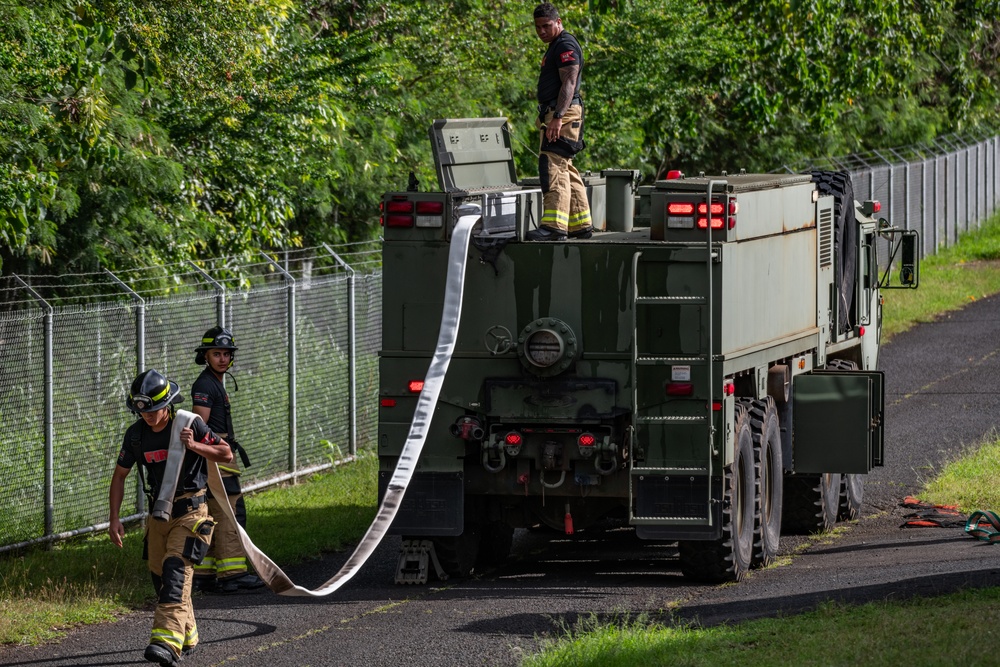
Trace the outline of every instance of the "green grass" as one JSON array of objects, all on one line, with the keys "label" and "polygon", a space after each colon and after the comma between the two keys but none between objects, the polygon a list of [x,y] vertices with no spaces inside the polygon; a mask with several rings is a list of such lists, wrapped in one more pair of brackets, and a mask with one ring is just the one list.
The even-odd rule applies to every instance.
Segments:
[{"label": "green grass", "polygon": [[979,665],[996,664],[990,640],[1000,619],[1000,590],[995,588],[898,603],[876,603],[853,607],[830,603],[816,611],[792,617],[751,621],[736,625],[707,628],[671,627],[641,619],[619,623],[587,619],[548,644],[542,653],[528,656],[523,663],[524,667],[714,667],[718,665],[814,666],[953,665]]},{"label": "green grass", "polygon": [[961,511],[967,514],[973,511],[987,509],[1000,512],[1000,436],[995,430],[981,446],[971,448],[961,456],[946,465],[927,483],[920,499],[937,504],[949,504],[958,505]]},{"label": "green grass", "polygon": [[[979,631],[997,625],[998,591],[990,590],[904,604],[884,604],[852,609],[830,606],[817,612],[778,621],[760,621],[715,629],[667,628],[642,618],[616,623],[589,621],[568,631],[541,654],[526,657],[525,665],[708,665],[743,659],[758,664],[974,664],[989,652],[989,643],[981,644]],[[63,543],[50,550],[37,549],[18,557],[0,555],[0,644],[32,644],[57,639],[74,625],[106,621],[150,602],[152,591],[146,566],[140,559],[141,535],[133,525],[121,550],[114,548],[104,534]],[[368,527],[376,511],[377,460],[371,455],[300,484],[248,496],[249,529],[255,543],[282,566],[353,546]],[[1000,218],[967,236],[956,246],[922,262],[920,289],[886,292],[884,338],[1000,290]],[[964,509],[1000,509],[1000,442],[992,441],[943,468],[930,484],[924,498],[937,503],[958,504]]]}]

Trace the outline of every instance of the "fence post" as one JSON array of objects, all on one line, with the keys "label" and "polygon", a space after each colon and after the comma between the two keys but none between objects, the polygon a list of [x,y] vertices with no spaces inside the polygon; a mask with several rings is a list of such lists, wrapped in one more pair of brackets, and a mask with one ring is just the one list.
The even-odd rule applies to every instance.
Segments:
[{"label": "fence post", "polygon": [[212,284],[215,290],[216,296],[217,325],[224,328],[226,327],[225,307],[226,303],[225,288],[215,280],[205,271],[199,267],[191,260],[187,260],[188,264],[193,268],[205,279]]},{"label": "fence post", "polygon": [[328,244],[322,243],[324,249],[348,272],[348,349],[349,399],[349,451],[351,456],[355,456],[357,452],[357,425],[356,421],[357,403],[356,378],[356,356],[357,352],[356,337],[355,303],[356,291],[355,272]]},{"label": "fence post", "polygon": [[[136,375],[141,374],[145,369],[145,356],[144,352],[145,344],[145,301],[124,282],[108,269],[104,269],[105,273],[119,286],[127,292],[136,305],[135,312],[136,350]],[[145,495],[141,484],[136,484],[136,512],[142,514],[145,510]]]},{"label": "fence post", "polygon": [[297,471],[297,367],[296,344],[296,284],[294,279],[287,270],[265,253],[260,254],[278,271],[283,275],[288,285],[287,294],[288,356],[289,360],[288,389],[289,402],[288,407],[289,431],[289,441],[288,464],[290,474]]},{"label": "fence post", "polygon": [[13,275],[29,293],[36,300],[43,306],[45,312],[44,323],[44,434],[45,441],[44,450],[44,494],[45,498],[44,517],[44,537],[54,534],[54,426],[53,403],[53,330],[54,308],[44,299],[24,280],[18,274]]}]

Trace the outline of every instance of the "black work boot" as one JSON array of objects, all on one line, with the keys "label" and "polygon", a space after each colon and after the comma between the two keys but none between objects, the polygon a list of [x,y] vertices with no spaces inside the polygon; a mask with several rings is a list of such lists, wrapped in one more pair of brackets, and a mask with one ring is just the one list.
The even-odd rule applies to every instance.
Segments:
[{"label": "black work boot", "polygon": [[148,662],[159,664],[162,667],[175,667],[179,661],[177,655],[167,645],[157,642],[152,642],[146,648],[144,654],[144,659]]},{"label": "black work boot", "polygon": [[567,237],[567,233],[561,230],[543,226],[530,230],[525,234],[525,240],[530,241],[565,241]]},{"label": "black work boot", "polygon": [[260,588],[266,585],[262,579],[252,572],[249,572],[235,579],[237,584],[241,589],[246,589],[250,590]]},{"label": "black work boot", "polygon": [[192,592],[211,593],[215,591],[216,585],[216,577],[194,576],[192,583]]}]

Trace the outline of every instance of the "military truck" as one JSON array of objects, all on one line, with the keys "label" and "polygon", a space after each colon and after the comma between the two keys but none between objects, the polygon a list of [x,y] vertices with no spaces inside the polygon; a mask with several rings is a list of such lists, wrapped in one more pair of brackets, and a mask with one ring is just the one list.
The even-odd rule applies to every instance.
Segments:
[{"label": "military truck", "polygon": [[780,533],[820,531],[860,514],[865,474],[883,463],[884,381],[877,368],[883,288],[918,286],[917,235],[877,219],[878,202],[856,202],[848,173],[699,175],[661,180],[628,194],[629,221],[599,228],[589,240],[524,242],[525,234],[540,219],[541,191],[518,183],[506,119],[437,120],[430,131],[440,190],[387,192],[383,199],[383,305],[378,448],[382,496],[398,461],[439,335],[453,233],[461,217],[475,216],[462,282],[464,297],[451,360],[416,467],[390,531],[404,537],[397,582],[425,581],[428,561],[444,576],[459,576],[502,562],[509,554],[514,528],[546,527],[570,534],[605,521],[627,522],[641,539],[677,543],[680,571],[690,579],[715,582],[739,579],[776,558]]}]

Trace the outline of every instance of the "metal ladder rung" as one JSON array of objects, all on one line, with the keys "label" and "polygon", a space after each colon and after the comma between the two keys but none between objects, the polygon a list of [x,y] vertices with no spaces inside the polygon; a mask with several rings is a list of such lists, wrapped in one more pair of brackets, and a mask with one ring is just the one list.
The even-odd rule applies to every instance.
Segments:
[{"label": "metal ladder rung", "polygon": [[645,416],[635,415],[636,423],[689,423],[693,424],[702,423],[708,423],[708,418],[705,416],[689,415],[653,416]]},{"label": "metal ladder rung", "polygon": [[631,469],[632,476],[647,475],[699,475],[703,476],[709,474],[709,470],[705,467],[686,467],[680,468],[676,467],[672,468],[654,467],[636,467]]},{"label": "metal ladder rung", "polygon": [[630,525],[660,526],[679,525],[711,525],[711,521],[710,517],[640,517],[636,516],[631,518]]},{"label": "metal ladder rung", "polygon": [[656,365],[679,364],[704,364],[708,359],[704,356],[661,356],[645,355],[636,357],[636,365]]},{"label": "metal ladder rung", "polygon": [[678,303],[688,305],[702,305],[707,304],[707,299],[703,296],[635,296],[635,302],[641,304],[667,304]]}]

